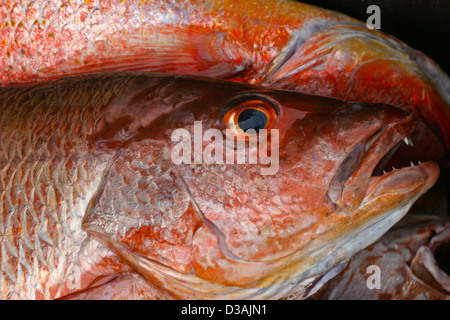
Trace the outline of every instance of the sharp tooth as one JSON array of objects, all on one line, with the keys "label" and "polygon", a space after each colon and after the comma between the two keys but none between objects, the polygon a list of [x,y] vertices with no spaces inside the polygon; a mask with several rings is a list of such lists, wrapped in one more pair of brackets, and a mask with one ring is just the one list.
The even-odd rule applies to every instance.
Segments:
[{"label": "sharp tooth", "polygon": [[395,169],[395,167],[393,165],[392,168],[393,172]]},{"label": "sharp tooth", "polygon": [[409,146],[409,141],[407,137],[406,136],[403,140],[407,146],[408,144]]},{"label": "sharp tooth", "polygon": [[421,163],[421,161],[418,161],[419,166]]},{"label": "sharp tooth", "polygon": [[387,171],[383,170],[383,174],[386,174],[386,172]]},{"label": "sharp tooth", "polygon": [[414,146],[412,141],[410,137],[408,135],[408,140],[410,145],[413,146]]},{"label": "sharp tooth", "polygon": [[415,166],[413,162],[411,160],[410,164],[412,167]]}]

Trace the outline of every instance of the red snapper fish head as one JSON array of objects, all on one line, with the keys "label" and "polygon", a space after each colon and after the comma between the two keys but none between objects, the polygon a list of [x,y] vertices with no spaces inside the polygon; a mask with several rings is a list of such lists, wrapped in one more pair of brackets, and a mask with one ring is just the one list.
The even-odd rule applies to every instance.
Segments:
[{"label": "red snapper fish head", "polygon": [[[180,298],[278,298],[288,296],[306,296],[314,281],[377,239],[402,217],[417,198],[434,184],[440,169],[433,161],[395,170],[381,176],[372,176],[373,171],[381,160],[395,145],[409,134],[415,123],[411,115],[392,106],[344,102],[329,98],[307,96],[296,92],[273,90],[219,80],[154,74],[142,76],[120,97],[110,104],[91,139],[95,147],[119,150],[97,194],[91,201],[83,223],[83,230],[111,248],[144,277]],[[266,158],[258,156],[256,163],[249,163],[256,150],[265,152]],[[238,151],[243,153],[245,161],[238,163]],[[232,139],[225,139],[230,132]]]}]

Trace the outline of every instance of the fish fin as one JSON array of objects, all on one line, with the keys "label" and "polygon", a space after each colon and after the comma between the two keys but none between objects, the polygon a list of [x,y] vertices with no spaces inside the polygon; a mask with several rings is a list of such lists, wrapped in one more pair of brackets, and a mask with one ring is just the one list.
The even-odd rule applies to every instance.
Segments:
[{"label": "fish fin", "polygon": [[149,283],[139,276],[135,274],[124,274],[120,275],[113,275],[105,277],[101,277],[87,288],[60,298],[57,300],[131,300],[170,299],[174,297],[150,283]]},{"label": "fish fin", "polygon": [[109,39],[95,42],[93,50],[80,50],[71,55],[67,60],[61,62],[55,67],[42,69],[40,73],[43,77],[53,79],[68,75],[77,75],[98,72],[127,71],[154,72],[161,72],[223,78],[228,78],[243,71],[245,67],[242,51],[237,41],[233,41],[227,33],[207,30],[194,30],[172,27],[168,27],[163,31],[156,29],[145,29],[138,34],[134,33],[125,34],[117,39]]}]

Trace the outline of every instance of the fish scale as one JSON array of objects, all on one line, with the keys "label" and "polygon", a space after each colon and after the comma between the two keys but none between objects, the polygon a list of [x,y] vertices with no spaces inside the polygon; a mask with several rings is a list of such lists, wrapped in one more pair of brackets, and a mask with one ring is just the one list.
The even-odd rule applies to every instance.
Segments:
[{"label": "fish scale", "polygon": [[[120,155],[111,168],[108,179],[103,189],[101,198],[95,206],[95,213],[92,217],[88,214],[85,223],[91,231],[98,232],[104,236],[122,243],[128,248],[133,251],[162,259],[170,266],[184,272],[188,272],[191,266],[184,260],[176,260],[182,251],[189,256],[192,236],[196,220],[192,210],[187,210],[190,206],[190,200],[182,185],[173,179],[170,169],[166,172],[159,169],[164,166],[172,167],[170,158],[165,157],[157,141],[151,141],[144,146],[145,153],[138,153],[127,152]],[[137,184],[138,180],[145,189],[139,189]],[[142,241],[146,241],[143,249],[139,247]],[[146,233],[138,231],[145,228]]]},{"label": "fish scale", "polygon": [[[307,295],[314,279],[324,274],[376,239],[402,217],[417,198],[434,184],[440,171],[436,163],[427,163],[400,169],[379,177],[369,175],[385,153],[405,137],[414,125],[413,117],[405,112],[388,105],[352,104],[330,98],[307,96],[294,92],[267,89],[220,80],[176,75],[128,72],[78,76],[41,84],[0,88],[0,164],[2,168],[0,196],[3,234],[0,243],[2,298],[30,298],[45,299],[162,297],[202,298],[282,298],[294,290],[298,296]],[[273,110],[271,125],[282,133],[258,142],[270,147],[277,173],[265,176],[261,166],[246,164],[174,164],[174,129],[180,129],[191,138],[194,119],[203,120],[203,130],[225,128],[234,103],[249,103],[245,100],[264,102],[265,108]],[[350,164],[345,160],[360,150],[361,144],[369,145],[358,164]],[[339,188],[353,196],[339,199]],[[345,113],[348,122],[340,122],[340,113]],[[349,177],[342,178],[349,169],[353,169]],[[272,148],[279,145],[280,153]]]},{"label": "fish scale", "polygon": [[[301,4],[286,3],[279,7],[275,1],[241,2],[224,4],[218,1],[205,1],[129,0],[125,1],[109,0],[70,1],[36,0],[27,2],[0,0],[0,38],[3,42],[0,52],[1,83],[28,81],[32,79],[54,78],[64,74],[77,74],[97,71],[134,70],[162,71],[166,68],[182,73],[217,76],[223,76],[242,71],[244,63],[251,69],[255,67],[264,69],[285,44],[295,27],[278,23],[271,15],[284,14],[286,19],[299,27],[315,17],[332,17],[337,20],[350,20],[346,17]],[[258,18],[264,24],[273,24],[279,31],[274,35],[254,24],[254,19],[244,14],[256,10],[262,14]],[[236,34],[247,36],[252,40],[238,45],[249,48],[242,49],[231,44]],[[300,17],[293,14],[297,8],[309,8],[307,16]],[[233,6],[233,11],[227,10],[224,6]],[[208,33],[214,27],[214,33]],[[236,23],[235,19],[243,21]]]},{"label": "fish scale", "polygon": [[0,0],[0,86],[24,83],[34,83],[58,78],[62,76],[117,71],[169,72],[178,74],[206,76],[262,85],[267,87],[293,90],[307,94],[332,97],[352,102],[359,101],[390,104],[416,115],[420,123],[411,135],[415,146],[400,146],[390,160],[386,159],[385,168],[405,166],[411,162],[438,161],[441,166],[449,166],[450,132],[450,79],[433,61],[394,38],[375,30],[369,30],[366,24],[339,13],[304,4],[297,1],[265,0],[240,1],[220,0],[129,0],[125,1],[111,0],[33,0],[25,2],[17,0]]},{"label": "fish scale", "polygon": [[[73,266],[82,266],[80,259],[82,254],[89,254],[97,258],[104,254],[105,249],[95,252],[79,252],[82,242],[88,241],[85,233],[79,230],[90,196],[98,186],[101,173],[109,157],[108,153],[97,155],[90,151],[86,143],[88,130],[98,118],[104,105],[98,95],[93,96],[92,102],[82,98],[77,105],[76,99],[68,99],[71,103],[61,103],[67,94],[76,94],[76,91],[68,92],[63,89],[55,90],[37,87],[29,92],[20,87],[0,91],[1,110],[3,115],[0,120],[0,126],[4,128],[1,132],[0,160],[1,172],[0,202],[2,210],[0,221],[1,238],[0,255],[2,262],[1,269],[2,297],[13,298],[55,298],[68,291],[65,284],[73,271]],[[46,103],[34,108],[33,101],[43,98]],[[69,131],[70,139],[58,140]],[[82,111],[73,113],[69,111],[75,109]],[[58,112],[66,115],[58,117]],[[116,91],[123,90],[126,84]],[[36,279],[29,284],[29,279]]]}]

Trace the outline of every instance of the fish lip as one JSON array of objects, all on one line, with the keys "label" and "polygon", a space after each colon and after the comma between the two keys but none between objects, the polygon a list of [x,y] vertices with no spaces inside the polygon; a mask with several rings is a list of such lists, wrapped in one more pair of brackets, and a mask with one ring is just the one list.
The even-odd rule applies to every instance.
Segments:
[{"label": "fish lip", "polygon": [[[329,185],[327,193],[328,198],[342,211],[349,211],[359,206],[364,198],[369,185],[370,179],[378,165],[385,158],[387,154],[393,154],[398,145],[414,130],[417,122],[416,118],[412,115],[409,115],[395,122],[386,123],[374,132],[370,132],[356,145],[352,149],[347,155],[345,159],[340,163]],[[348,167],[350,161],[351,168]],[[354,161],[353,165],[351,161]]]},{"label": "fish lip", "polygon": [[[374,200],[378,197],[385,194],[394,192],[400,194],[406,194],[414,190],[418,184],[423,184],[422,188],[427,190],[433,186],[439,175],[439,166],[433,162],[424,162],[416,165],[412,164],[411,166],[393,170],[377,177],[373,176],[370,179],[363,202],[364,203]],[[404,180],[403,184],[397,180]]]}]

